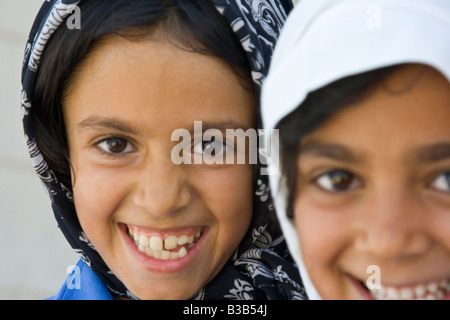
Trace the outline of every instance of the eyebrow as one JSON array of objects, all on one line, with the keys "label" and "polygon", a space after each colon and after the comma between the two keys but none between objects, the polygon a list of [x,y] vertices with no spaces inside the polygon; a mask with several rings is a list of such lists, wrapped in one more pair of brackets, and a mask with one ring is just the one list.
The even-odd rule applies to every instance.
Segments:
[{"label": "eyebrow", "polygon": [[133,126],[123,121],[117,119],[111,118],[106,118],[94,116],[93,117],[89,117],[80,122],[78,125],[81,129],[88,129],[92,130],[101,129],[111,129],[123,132],[131,133],[136,135],[140,133],[140,130]]},{"label": "eyebrow", "polygon": [[[106,118],[94,116],[85,119],[77,125],[82,129],[94,130],[99,129],[111,129],[136,135],[138,135],[142,132],[139,129],[121,120],[116,119],[112,118]],[[237,122],[232,120],[226,120],[224,121],[215,121],[211,122],[207,121],[202,121],[202,132],[203,132],[209,129],[217,129],[224,132],[228,129],[242,129],[245,131],[250,128],[243,126]],[[192,124],[188,130],[193,134],[194,130],[194,120]]]},{"label": "eyebrow", "polygon": [[413,159],[420,163],[425,163],[438,162],[444,160],[450,159],[450,142],[442,142],[438,143],[421,147],[417,150],[412,153],[412,159]]},{"label": "eyebrow", "polygon": [[[299,156],[308,156],[323,157],[339,161],[351,162],[355,163],[359,162],[363,159],[344,146],[338,144],[314,142],[313,140],[300,146],[299,152]],[[428,145],[420,147],[409,153],[409,159],[419,163],[431,163],[446,160],[450,160],[450,142],[442,142],[434,144]]]},{"label": "eyebrow", "polygon": [[361,162],[363,159],[359,156],[346,147],[338,144],[330,143],[323,143],[315,141],[309,141],[304,144],[300,145],[298,157],[303,156],[323,157],[328,158],[334,160],[346,162],[357,163]]}]

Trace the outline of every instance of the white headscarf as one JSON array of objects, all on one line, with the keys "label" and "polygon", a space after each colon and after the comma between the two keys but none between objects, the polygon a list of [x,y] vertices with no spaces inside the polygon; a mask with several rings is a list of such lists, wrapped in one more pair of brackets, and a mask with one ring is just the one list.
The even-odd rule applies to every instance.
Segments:
[{"label": "white headscarf", "polygon": [[[341,78],[392,65],[408,63],[419,63],[428,65],[438,70],[450,81],[450,0],[300,0],[285,24],[276,47],[269,72],[262,89],[262,115],[264,127],[268,129],[274,129],[279,121],[301,104],[309,93]],[[303,263],[294,222],[286,216],[287,193],[279,183],[282,173],[273,166],[270,180],[278,217],[292,254],[299,267],[309,299],[321,299],[310,279]],[[272,166],[278,165],[273,162]]]}]

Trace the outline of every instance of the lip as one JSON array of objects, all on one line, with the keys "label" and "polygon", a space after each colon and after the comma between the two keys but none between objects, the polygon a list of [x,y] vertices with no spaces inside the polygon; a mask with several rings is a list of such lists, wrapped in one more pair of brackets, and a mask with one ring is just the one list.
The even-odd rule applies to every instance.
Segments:
[{"label": "lip", "polygon": [[360,296],[362,300],[375,300],[375,299],[360,282],[359,280],[350,275],[346,274],[347,278],[349,279],[353,286],[356,290]]},{"label": "lip", "polygon": [[123,223],[119,223],[119,229],[125,244],[136,261],[146,270],[156,273],[169,274],[179,272],[189,266],[195,259],[202,248],[208,233],[208,228],[204,226],[180,228],[173,230],[161,230],[161,232],[150,231],[147,233],[163,234],[172,233],[178,233],[183,234],[182,230],[201,229],[202,231],[202,235],[195,244],[187,253],[184,257],[174,260],[164,260],[152,258],[138,250],[138,248],[128,235],[127,225]]}]

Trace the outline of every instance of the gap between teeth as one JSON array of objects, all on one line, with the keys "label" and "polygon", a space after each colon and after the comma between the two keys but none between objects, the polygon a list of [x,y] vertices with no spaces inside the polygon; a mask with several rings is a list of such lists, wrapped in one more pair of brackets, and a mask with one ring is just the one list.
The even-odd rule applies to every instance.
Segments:
[{"label": "gap between teeth", "polygon": [[[185,257],[189,249],[193,247],[195,243],[201,236],[201,232],[199,232],[195,235],[183,235],[179,237],[172,235],[163,240],[163,239],[157,236],[148,237],[142,234],[134,233],[129,229],[128,232],[138,248],[138,250],[153,258],[164,260],[173,260]],[[174,250],[178,247],[181,247],[177,250]]]},{"label": "gap between teeth", "polygon": [[449,279],[438,282],[431,282],[427,284],[422,284],[411,287],[406,287],[400,288],[380,285],[382,286],[378,289],[368,289],[374,298],[381,300],[388,300],[419,299],[434,300],[443,299],[446,294],[450,292],[450,279]]}]

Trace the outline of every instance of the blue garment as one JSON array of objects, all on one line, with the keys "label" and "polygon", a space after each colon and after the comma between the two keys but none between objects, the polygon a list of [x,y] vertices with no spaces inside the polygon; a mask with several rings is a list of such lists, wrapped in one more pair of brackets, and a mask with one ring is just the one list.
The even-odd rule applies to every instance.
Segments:
[{"label": "blue garment", "polygon": [[107,287],[93,271],[80,259],[70,275],[65,280],[64,284],[56,295],[49,298],[48,300],[114,300],[114,298]]}]

